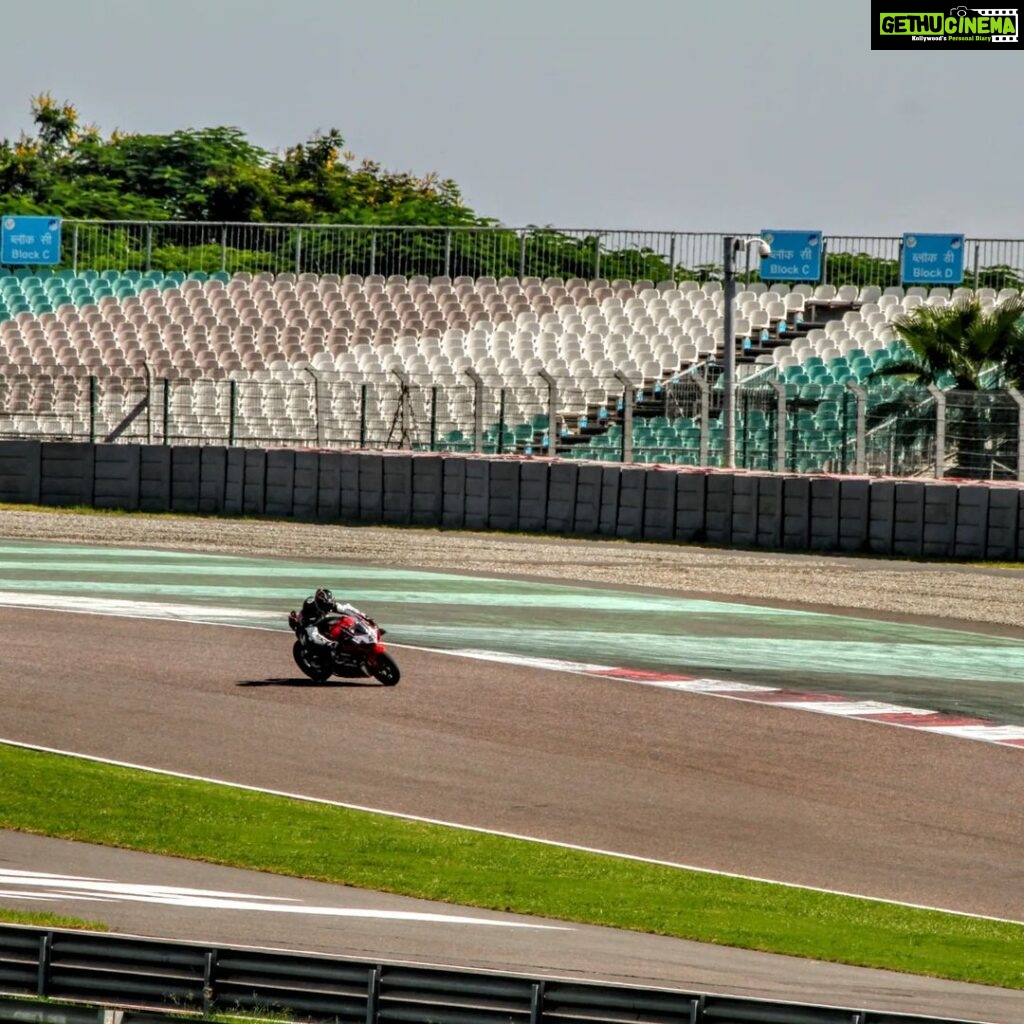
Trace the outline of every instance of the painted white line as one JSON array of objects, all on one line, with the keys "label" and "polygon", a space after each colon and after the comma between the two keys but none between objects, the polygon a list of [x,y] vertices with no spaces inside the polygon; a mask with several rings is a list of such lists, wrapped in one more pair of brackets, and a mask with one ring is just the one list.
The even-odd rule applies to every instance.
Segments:
[{"label": "painted white line", "polygon": [[53,900],[67,899],[106,902],[126,901],[198,909],[214,909],[397,921],[570,931],[570,926],[537,924],[456,914],[308,905],[292,899],[183,887],[137,884],[21,871],[0,869],[0,884],[24,886],[25,890],[0,890],[0,894],[19,898]]},{"label": "painted white line", "polygon": [[[858,716],[889,713],[905,713],[909,710],[887,703],[871,701],[771,701],[773,706],[796,709],[840,716]],[[932,712],[923,712],[928,715]]]},{"label": "painted white line", "polygon": [[1024,740],[1024,726],[974,725],[937,725],[919,727],[923,731],[969,739],[981,739],[996,742],[1003,742],[1009,740]]},{"label": "painted white line", "polygon": [[528,842],[539,845],[704,874],[780,886],[795,890],[842,896],[869,902],[951,914],[956,916],[1014,924],[1024,924],[1024,920],[975,914],[953,909],[906,902],[799,884],[607,850],[414,815],[243,784],[85,754],[0,738],[2,745],[147,772],[153,774],[222,786],[228,788],[379,815],[390,818],[455,829],[472,833]]}]

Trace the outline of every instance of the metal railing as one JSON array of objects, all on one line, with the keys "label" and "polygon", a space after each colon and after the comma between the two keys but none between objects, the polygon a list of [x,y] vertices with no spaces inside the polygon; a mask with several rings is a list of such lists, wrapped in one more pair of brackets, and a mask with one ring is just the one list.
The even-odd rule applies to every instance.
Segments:
[{"label": "metal railing", "polygon": [[[572,379],[539,373],[518,387],[492,385],[471,371],[443,379],[396,372],[349,377],[323,372],[265,373],[263,379],[166,379],[26,374],[0,379],[0,438],[170,445],[207,444],[250,447],[378,448],[508,455],[544,455],[575,459],[717,467],[724,465],[720,380],[714,368],[645,390],[629,380],[610,378],[597,400],[579,390]],[[735,468],[760,471],[1024,480],[1024,401],[1014,389],[980,392],[940,392],[907,387],[879,389],[850,384],[826,392],[821,386],[782,384],[772,372],[738,387]]]},{"label": "metal railing", "polygon": [[[509,1024],[593,1020],[655,1024],[666,1022],[758,1021],[764,1024],[785,1024],[798,1019],[803,1024],[940,1024],[935,1018],[678,991],[664,988],[629,987],[555,979],[350,960],[324,956],[283,954],[240,948],[204,946],[71,931],[42,930],[23,926],[0,926],[0,993],[131,1007],[207,1017],[215,1013],[285,1014],[292,1021],[431,1021],[437,1024]],[[43,1005],[22,1002],[10,1019],[66,1024],[72,1017],[47,1016]],[[3,999],[0,1012],[17,1004]]]},{"label": "metal railing", "polygon": [[[201,272],[250,272],[469,277],[514,277],[651,280],[705,280],[722,275],[722,234],[750,235],[758,232],[723,232],[649,231],[631,229],[479,226],[463,227],[224,223],[213,222],[65,220],[62,235],[61,267],[78,272],[88,269]],[[900,237],[836,236],[824,236],[822,283],[889,286],[899,284]],[[965,285],[972,287],[1020,287],[1024,279],[1024,239],[965,239]],[[758,280],[758,259],[748,252],[736,270],[737,280],[746,284]]]}]

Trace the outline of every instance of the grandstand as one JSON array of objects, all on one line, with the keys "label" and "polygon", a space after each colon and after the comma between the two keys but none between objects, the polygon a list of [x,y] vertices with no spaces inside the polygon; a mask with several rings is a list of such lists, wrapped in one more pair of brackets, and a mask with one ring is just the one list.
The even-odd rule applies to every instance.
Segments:
[{"label": "grandstand", "polygon": [[[400,446],[437,450],[537,453],[553,451],[564,457],[716,466],[721,459],[719,366],[725,347],[721,282],[582,279],[347,275],[20,270],[0,276],[0,436],[338,446]],[[787,285],[753,283],[735,296],[741,423],[736,449],[750,469],[853,470],[857,397],[850,384],[868,386],[870,374],[904,353],[891,320],[921,304],[942,305],[973,294],[990,307],[1016,290]],[[901,385],[872,383],[859,400],[870,407],[893,400]],[[635,404],[632,437],[622,437],[626,381]],[[773,411],[781,390],[787,419],[781,431]]]}]

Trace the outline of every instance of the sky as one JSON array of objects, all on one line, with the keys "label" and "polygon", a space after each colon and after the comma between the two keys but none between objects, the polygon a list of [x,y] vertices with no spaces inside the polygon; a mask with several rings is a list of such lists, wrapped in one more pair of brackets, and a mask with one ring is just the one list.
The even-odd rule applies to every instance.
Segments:
[{"label": "sky", "polygon": [[237,125],[257,145],[277,151],[329,128],[339,128],[351,150],[392,170],[455,178],[469,207],[509,226],[732,232],[773,228],[816,229],[832,235],[897,235],[907,231],[963,232],[973,238],[1024,238],[1024,135],[1014,112],[1024,85],[1022,51],[871,51],[869,5],[860,0],[627,0],[521,0],[511,3],[488,0],[179,0],[54,0],[5,5],[2,20],[8,57],[0,111],[0,138],[30,129],[29,97],[42,91],[76,104],[83,121],[110,130],[163,133],[185,128]]}]

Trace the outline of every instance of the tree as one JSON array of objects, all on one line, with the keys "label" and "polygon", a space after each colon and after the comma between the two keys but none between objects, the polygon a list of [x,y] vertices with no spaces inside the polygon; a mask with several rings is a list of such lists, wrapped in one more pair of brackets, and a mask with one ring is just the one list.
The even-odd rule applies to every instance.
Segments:
[{"label": "tree", "polygon": [[[993,470],[1004,448],[1015,448],[1006,458],[1014,464],[1017,426],[1015,407],[1001,392],[1007,386],[1020,387],[1024,378],[1024,298],[1017,296],[987,310],[976,298],[960,299],[947,306],[923,305],[892,320],[896,331],[909,348],[911,355],[896,359],[873,373],[874,378],[898,376],[917,386],[935,386],[951,390],[947,398],[947,435],[955,457],[954,472],[963,477],[996,476]],[[876,424],[889,418],[899,434],[910,423],[918,434],[931,428],[933,417],[922,417],[919,399],[909,389],[871,411]]]},{"label": "tree", "polygon": [[894,319],[893,326],[912,351],[913,356],[888,366],[882,373],[912,376],[920,385],[934,385],[951,378],[954,389],[970,391],[986,390],[994,380],[1001,386],[1019,386],[1024,378],[1024,329],[1020,323],[1024,313],[1024,297],[1014,297],[991,309],[984,309],[977,298],[962,298],[946,306],[923,305]]}]

